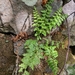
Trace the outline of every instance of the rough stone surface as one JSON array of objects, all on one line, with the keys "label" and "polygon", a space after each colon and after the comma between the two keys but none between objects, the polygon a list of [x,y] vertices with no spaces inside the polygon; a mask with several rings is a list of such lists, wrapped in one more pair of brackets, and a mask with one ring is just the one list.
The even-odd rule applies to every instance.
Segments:
[{"label": "rough stone surface", "polygon": [[54,12],[55,12],[61,7],[63,3],[62,0],[53,0],[55,1],[51,4],[52,8],[52,13],[51,13],[53,16]]},{"label": "rough stone surface", "polygon": [[28,14],[27,10],[22,10],[24,11],[20,11],[16,16],[16,21],[15,19],[16,23],[16,26],[18,30],[19,33],[21,31],[26,32],[29,28],[30,27],[33,25],[31,24],[32,22],[32,14]]},{"label": "rough stone surface", "polygon": [[11,21],[13,17],[13,13],[10,1],[8,0],[0,0],[0,13],[2,14],[1,19],[2,17],[2,21],[3,23],[10,22]]},{"label": "rough stone surface", "polygon": [[[75,10],[74,6],[75,8],[75,4],[74,0],[69,1],[67,4],[66,3],[63,7],[63,12],[68,15],[70,15],[67,19],[67,23],[64,25],[67,25],[68,24],[70,31],[69,30],[70,38],[70,44],[71,46],[75,45],[75,15],[74,14]],[[67,29],[65,30],[64,30],[63,34],[66,35],[68,35],[68,33]],[[72,12],[73,13],[73,14],[71,14]]]},{"label": "rough stone surface", "polygon": [[75,25],[73,25],[72,27],[71,25],[70,34],[70,44],[71,46],[75,46]]},{"label": "rough stone surface", "polygon": [[[30,29],[32,25],[32,13],[33,7],[30,7],[25,4],[25,3],[20,0],[1,0],[0,5],[0,12],[4,15],[1,16],[2,20],[3,23],[10,22],[11,27],[14,28],[15,32],[18,33],[21,31],[23,24],[24,26],[23,32],[24,31],[26,31],[30,34],[29,32],[31,32]],[[52,11],[53,9],[52,14],[61,6],[62,6],[62,0],[54,0],[54,2],[52,4]],[[42,8],[41,4],[42,2],[42,0],[38,0],[38,3],[37,1],[36,6],[39,12]],[[25,19],[26,19],[29,14],[29,18],[27,19],[25,24],[24,25]],[[5,2],[7,3],[4,3]]]},{"label": "rough stone surface", "polygon": [[75,5],[75,4],[73,0],[71,0],[71,1],[64,5],[63,8],[63,12],[68,15],[67,22],[69,26],[71,26],[73,22],[74,18],[74,13],[72,12],[75,12],[75,7],[74,9]]},{"label": "rough stone surface", "polygon": [[14,43],[14,51],[15,55],[17,51],[18,53],[18,55],[22,56],[23,53],[25,53],[24,45],[25,41],[18,41]]},{"label": "rough stone surface", "polygon": [[[75,46],[75,24],[74,24],[68,28],[71,30],[69,32],[70,36],[70,40],[69,38],[70,42],[70,46]],[[68,36],[68,34],[67,27],[65,31],[64,29],[62,32],[63,35]]]}]

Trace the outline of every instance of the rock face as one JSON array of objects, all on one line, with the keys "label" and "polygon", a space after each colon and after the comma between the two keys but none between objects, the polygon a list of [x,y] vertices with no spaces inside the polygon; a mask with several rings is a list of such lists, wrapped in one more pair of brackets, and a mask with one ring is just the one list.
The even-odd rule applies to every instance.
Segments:
[{"label": "rock face", "polygon": [[71,0],[71,1],[63,6],[63,12],[68,15],[70,15],[67,19],[68,25],[71,26],[73,22],[74,18],[74,13],[72,12],[75,12],[75,7],[74,9],[75,5],[75,4],[73,0]]},{"label": "rock face", "polygon": [[[16,1],[18,0],[1,0],[0,3],[0,13],[4,14],[2,15],[1,16],[3,23],[10,22],[10,24],[12,27],[12,29],[13,27],[17,34],[18,32],[19,34],[20,29],[21,30],[25,20],[28,15],[30,16],[27,20],[24,26],[26,27],[22,30],[25,31],[29,31],[30,33],[29,28],[31,27],[32,23],[32,13],[33,7],[30,7],[25,4],[25,3],[20,0]],[[55,1],[51,4],[52,8],[52,14],[51,12],[52,16],[54,12],[60,7],[61,7],[64,2],[66,3],[67,2],[72,3],[70,4],[69,8],[70,6],[69,10],[71,8],[75,6],[73,6],[71,7],[71,5],[75,5],[73,0],[69,1],[71,0],[53,0]],[[38,10],[39,12],[42,8],[41,4],[42,2],[42,0],[38,0],[36,4]],[[73,22],[73,18],[71,18],[69,22],[72,20]],[[68,9],[67,7],[66,9]],[[63,8],[64,10],[64,7]]]},{"label": "rock face", "polygon": [[[74,0],[72,0],[63,6],[63,11],[65,14],[70,15],[67,19],[67,23],[69,27],[70,31],[69,30],[70,38],[70,45],[73,46],[75,45],[75,16],[73,12],[75,12],[75,8],[73,7],[75,7],[75,3]],[[64,33],[66,36],[68,32],[67,33],[67,28],[65,32]]]},{"label": "rock face", "polygon": [[13,44],[11,40],[11,37],[7,35],[1,34],[0,35],[0,75],[12,75],[13,70],[15,66],[15,56],[13,50]]},{"label": "rock face", "polygon": [[[31,27],[32,23],[32,13],[33,7],[28,7],[30,6],[25,5],[25,3],[20,0],[16,1],[18,0],[9,0],[11,1],[7,0],[1,0],[0,3],[0,13],[4,14],[1,16],[3,23],[10,22],[10,24],[12,27],[12,29],[13,27],[16,32],[16,33],[20,33],[18,32],[21,31],[23,24],[25,27],[23,30],[24,31],[26,31]],[[62,0],[54,0],[54,2],[52,4],[52,11],[53,9],[52,14],[61,6],[62,6]],[[42,8],[41,4],[42,0],[38,0],[38,2],[36,4],[38,10],[40,11]],[[26,22],[25,25],[24,24],[24,22],[28,15],[29,15],[29,17]]]},{"label": "rock face", "polygon": [[22,10],[24,11],[20,11],[16,16],[16,21],[15,19],[16,23],[16,26],[18,30],[19,33],[21,31],[26,32],[29,28],[30,27],[33,25],[31,24],[32,22],[32,14],[28,14],[27,10]]},{"label": "rock face", "polygon": [[[75,46],[75,24],[71,26],[70,29],[69,33],[70,35],[70,40],[69,38],[70,42],[70,46]],[[62,30],[62,34],[66,36],[68,35],[68,33],[67,29],[63,31]]]},{"label": "rock face", "polygon": [[75,46],[75,24],[71,26],[70,33],[70,46]]},{"label": "rock face", "polygon": [[55,1],[51,4],[52,8],[52,13],[53,15],[55,11],[56,13],[57,9],[59,9],[62,5],[63,4],[62,0],[53,0]]},{"label": "rock face", "polygon": [[2,13],[2,17],[1,15],[2,21],[3,23],[10,22],[11,21],[13,17],[13,13],[10,1],[8,0],[0,0],[0,13]]}]

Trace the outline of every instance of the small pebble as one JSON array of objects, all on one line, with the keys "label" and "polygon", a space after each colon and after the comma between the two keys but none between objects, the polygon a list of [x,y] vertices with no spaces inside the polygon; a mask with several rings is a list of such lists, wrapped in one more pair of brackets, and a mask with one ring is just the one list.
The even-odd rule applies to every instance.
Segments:
[{"label": "small pebble", "polygon": [[10,41],[8,40],[4,41],[7,43]]}]

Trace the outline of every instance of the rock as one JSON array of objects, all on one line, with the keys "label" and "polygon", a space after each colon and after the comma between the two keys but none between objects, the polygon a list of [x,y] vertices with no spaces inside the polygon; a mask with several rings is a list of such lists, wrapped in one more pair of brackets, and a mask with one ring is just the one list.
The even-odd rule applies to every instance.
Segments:
[{"label": "rock", "polygon": [[0,29],[0,33],[6,34],[11,35],[9,34],[15,35],[16,35],[16,34],[15,30],[11,27],[9,23],[5,23],[4,25],[3,23],[3,27],[1,24]]},{"label": "rock", "polygon": [[30,6],[34,6],[36,4],[37,0],[31,0],[33,1],[29,0],[22,0],[26,5]]},{"label": "rock", "polygon": [[[75,8],[73,7],[75,7],[75,3],[74,0],[71,0],[71,1],[63,6],[63,12],[68,15],[70,15],[67,19],[67,23],[69,27],[70,31],[69,30],[70,38],[70,44],[71,46],[75,45],[75,17],[73,12],[75,12]],[[65,35],[68,35],[68,33],[67,29],[63,31],[64,36]],[[73,13],[73,14],[72,15],[72,13]],[[65,23],[65,25],[66,25],[66,24]]]},{"label": "rock", "polygon": [[59,8],[61,7],[63,3],[62,0],[54,0],[52,4],[51,3],[52,9],[51,15],[53,15],[58,9]]},{"label": "rock", "polygon": [[28,14],[27,10],[22,10],[24,11],[20,11],[16,16],[16,25],[19,33],[21,31],[26,32],[29,28],[30,27],[32,26],[32,14]]},{"label": "rock", "polygon": [[[72,25],[70,28],[69,35],[70,33],[70,40],[69,38],[70,42],[70,46],[74,46],[75,44],[75,25]],[[62,31],[62,33],[63,35],[68,36],[68,31],[66,30],[68,29]]]},{"label": "rock", "polygon": [[38,11],[41,11],[43,8],[41,4],[42,4],[42,0],[38,0],[36,4],[36,7]]},{"label": "rock", "polygon": [[24,48],[24,45],[25,41],[21,41],[23,40],[19,41],[18,41],[14,43],[14,51],[15,55],[16,53],[20,56],[22,56],[22,54],[26,52]]},{"label": "rock", "polygon": [[[30,33],[29,29],[31,29],[32,21],[32,12],[33,8],[31,7],[26,6],[23,2],[19,0],[20,1],[15,1],[17,0],[13,1],[15,0],[10,1],[14,4],[13,8],[14,12],[14,15],[16,15],[15,19],[16,21],[15,20],[16,24],[15,22],[16,28],[13,24],[13,28],[16,30],[19,30],[15,32],[19,33],[20,29],[21,30],[25,20],[28,14],[30,14],[29,17],[29,19],[31,20],[30,23],[28,19],[27,18],[26,25],[25,24],[26,28],[23,29],[23,31],[27,31],[27,29],[29,34],[30,34],[29,31]],[[62,7],[62,0],[54,0],[54,2],[52,4],[52,10],[53,10],[51,14],[53,14],[61,5]],[[39,12],[42,8],[41,4],[42,2],[42,0],[38,0],[37,4],[36,5],[36,6]],[[20,2],[20,3],[19,4],[19,2]],[[30,25],[29,26],[29,24],[30,24]],[[32,29],[32,31],[33,31],[33,30]]]},{"label": "rock", "polygon": [[63,69],[60,75],[66,75],[66,71],[64,70]]},{"label": "rock", "polygon": [[73,65],[68,67],[67,69],[67,73],[70,75],[74,75],[75,73],[75,64]]},{"label": "rock", "polygon": [[[19,33],[22,28],[23,25],[25,20],[29,13],[29,18],[27,20],[25,24],[27,24],[23,26],[25,27],[25,26],[27,27],[23,29],[23,31],[27,31],[28,30],[28,26],[29,28],[32,24],[32,18],[31,20],[32,16],[32,10],[33,8],[26,5],[25,4],[25,3],[20,0],[16,1],[18,0],[11,0],[11,2],[13,9],[13,14],[14,16],[10,24],[13,29],[14,27],[14,29],[17,35]],[[29,23],[29,21],[30,21],[30,22]]]},{"label": "rock", "polygon": [[70,46],[74,46],[75,44],[75,25],[72,25],[70,31]]},{"label": "rock", "polygon": [[75,12],[75,7],[74,9],[75,5],[75,4],[73,0],[71,0],[71,1],[63,6],[63,12],[69,16],[67,19],[67,22],[69,26],[71,26],[74,19],[74,13],[72,12]]},{"label": "rock", "polygon": [[0,13],[2,13],[2,17],[1,15],[2,21],[3,23],[10,22],[11,21],[13,17],[13,13],[10,1],[8,0],[0,0]]}]

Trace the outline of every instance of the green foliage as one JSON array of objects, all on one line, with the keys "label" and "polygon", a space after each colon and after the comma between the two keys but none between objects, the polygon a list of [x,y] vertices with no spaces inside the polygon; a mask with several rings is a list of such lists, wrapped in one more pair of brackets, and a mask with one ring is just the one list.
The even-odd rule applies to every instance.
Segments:
[{"label": "green foliage", "polygon": [[55,75],[57,74],[58,70],[57,64],[58,64],[57,60],[56,59],[58,56],[58,54],[56,50],[56,45],[55,47],[53,40],[49,46],[49,44],[48,40],[47,40],[43,48],[45,56],[49,57],[48,58],[47,62],[49,66],[52,70],[54,74]]},{"label": "green foliage", "polygon": [[35,28],[34,27],[35,35],[37,40],[33,40],[29,39],[31,40],[26,40],[25,44],[24,46],[27,52],[23,54],[22,63],[20,64],[20,68],[19,72],[23,72],[23,75],[29,75],[29,71],[28,73],[27,68],[30,67],[33,71],[34,69],[34,67],[40,63],[40,59],[46,59],[44,58],[46,55],[47,59],[48,57],[47,62],[49,66],[52,70],[54,74],[55,75],[57,75],[58,68],[57,65],[58,63],[56,59],[58,55],[57,51],[56,50],[56,49],[58,45],[58,42],[56,45],[54,41],[53,41],[49,43],[47,39],[44,40],[47,42],[43,43],[39,43],[41,42],[39,41],[43,39],[40,37],[45,36],[50,33],[51,30],[56,27],[61,25],[62,21],[65,20],[66,16],[67,17],[66,15],[62,13],[62,8],[58,9],[54,14],[53,16],[50,16],[50,14],[52,11],[52,7],[49,5],[51,4],[53,0],[49,0],[49,2],[44,6],[44,10],[41,11],[41,15],[40,16],[36,8],[34,6],[33,15],[33,23],[34,21],[33,25]]},{"label": "green foliage", "polygon": [[41,15],[40,16],[36,8],[34,6],[33,15],[33,20],[34,18],[33,23],[34,28],[35,26],[34,32],[35,30],[35,36],[36,36],[38,40],[40,40],[42,35],[45,36],[49,33],[50,33],[51,30],[56,27],[61,25],[62,21],[64,21],[67,16],[68,15],[63,14],[62,12],[62,8],[60,8],[55,12],[53,16],[50,16],[50,14],[52,11],[52,7],[50,6],[51,2],[48,2],[48,4],[46,4],[44,8],[45,8],[45,9],[41,11]]},{"label": "green foliage", "polygon": [[[47,39],[46,38],[46,43],[44,44],[39,43],[37,40],[33,40],[29,39],[31,40],[27,40],[24,46],[27,52],[23,54],[22,63],[18,66],[20,66],[20,68],[19,72],[23,72],[24,71],[23,75],[24,74],[25,75],[29,75],[29,72],[26,70],[28,66],[29,67],[33,70],[34,70],[34,67],[40,63],[40,59],[44,59],[44,56],[47,56],[48,58],[47,63],[48,61],[48,64],[54,73],[56,75],[58,70],[57,65],[57,60],[56,59],[58,55],[57,51],[55,49],[56,47],[53,42],[49,45],[49,43]],[[46,55],[43,55],[44,54]]]},{"label": "green foliage", "polygon": [[24,57],[22,59],[22,63],[18,66],[20,66],[20,68],[19,72],[23,72],[24,69],[24,71],[23,75],[29,75],[28,71],[26,70],[28,66],[29,67],[33,70],[34,70],[34,67],[40,63],[40,59],[43,59],[42,50],[42,46],[44,45],[40,44],[40,46],[38,42],[37,44],[37,40],[30,40],[32,39],[26,41],[24,46],[27,52],[23,54]]}]

